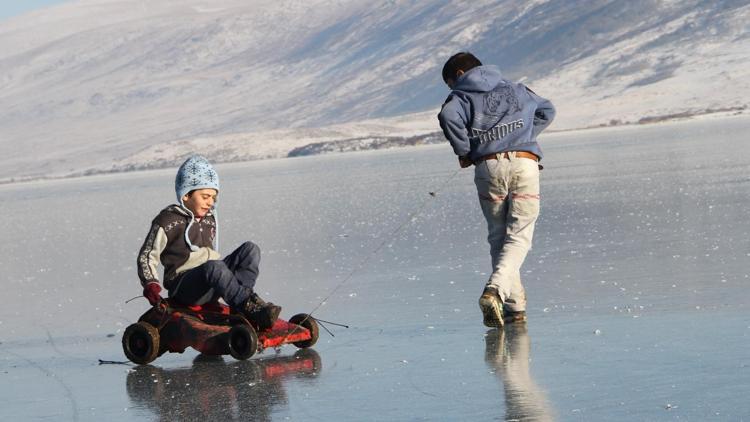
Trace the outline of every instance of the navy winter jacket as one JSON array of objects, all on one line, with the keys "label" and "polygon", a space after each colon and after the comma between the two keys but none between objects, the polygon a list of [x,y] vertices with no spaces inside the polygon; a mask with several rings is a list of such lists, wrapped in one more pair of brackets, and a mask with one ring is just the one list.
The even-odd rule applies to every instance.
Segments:
[{"label": "navy winter jacket", "polygon": [[494,66],[478,66],[459,76],[452,91],[443,105],[438,117],[442,130],[458,156],[468,156],[473,162],[488,154],[510,151],[525,151],[533,153],[542,159],[542,151],[536,140],[537,135],[550,124],[555,115],[555,109],[550,101],[537,95],[521,83],[513,83],[503,78],[499,70]]}]

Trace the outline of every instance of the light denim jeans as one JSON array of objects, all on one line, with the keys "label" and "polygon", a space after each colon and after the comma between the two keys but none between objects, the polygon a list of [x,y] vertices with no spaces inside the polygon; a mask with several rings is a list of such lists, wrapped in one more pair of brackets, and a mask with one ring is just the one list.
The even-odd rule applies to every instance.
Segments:
[{"label": "light denim jeans", "polygon": [[486,160],[475,165],[475,181],[482,210],[488,224],[488,239],[492,261],[492,273],[486,285],[498,288],[505,309],[511,311],[526,311],[526,297],[520,274],[520,269],[532,244],[533,232],[540,208],[539,171],[538,163],[533,159],[517,157],[515,152],[500,153],[497,160]]}]

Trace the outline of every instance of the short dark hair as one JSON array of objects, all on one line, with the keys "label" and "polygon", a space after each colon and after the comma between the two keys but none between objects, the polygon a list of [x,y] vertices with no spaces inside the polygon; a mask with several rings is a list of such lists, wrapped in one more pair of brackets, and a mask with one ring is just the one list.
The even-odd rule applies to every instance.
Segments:
[{"label": "short dark hair", "polygon": [[461,70],[465,72],[475,67],[482,65],[481,61],[472,54],[468,52],[459,52],[448,59],[443,68],[442,73],[443,80],[447,83],[448,80],[455,80],[458,71]]}]

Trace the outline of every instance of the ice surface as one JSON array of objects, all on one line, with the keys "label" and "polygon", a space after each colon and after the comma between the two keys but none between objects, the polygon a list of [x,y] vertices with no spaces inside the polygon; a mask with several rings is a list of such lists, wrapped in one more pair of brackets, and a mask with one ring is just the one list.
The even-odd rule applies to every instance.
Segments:
[{"label": "ice surface", "polygon": [[312,352],[298,355],[292,345],[244,361],[200,359],[195,351],[161,356],[152,366],[98,365],[98,359],[122,361],[121,332],[148,307],[144,299],[124,302],[141,293],[135,272],[135,256],[152,217],[173,198],[173,170],[0,186],[3,209],[3,241],[0,245],[0,310],[0,420],[483,420],[742,420],[750,415],[746,394],[749,366],[750,315],[748,311],[750,240],[746,200],[750,195],[749,118],[735,118],[554,134],[543,137],[542,210],[533,248],[522,271],[529,297],[528,323],[499,333],[483,328],[476,301],[490,270],[486,232],[469,169],[458,173],[449,145],[223,165],[218,166],[222,181],[219,209],[222,253],[250,238],[263,249],[259,293],[284,306],[282,317],[311,310],[330,295],[316,316],[352,326],[348,329],[330,326],[336,337],[324,333]]}]

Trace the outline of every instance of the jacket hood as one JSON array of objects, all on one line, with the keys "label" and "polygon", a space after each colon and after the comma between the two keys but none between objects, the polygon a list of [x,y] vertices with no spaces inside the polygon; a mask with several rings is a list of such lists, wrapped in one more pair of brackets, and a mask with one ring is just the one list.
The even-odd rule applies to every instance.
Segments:
[{"label": "jacket hood", "polygon": [[[192,219],[194,216],[187,208],[180,204],[173,204],[166,207],[164,211],[175,213]],[[214,215],[213,214],[214,209],[207,212],[206,217]]]},{"label": "jacket hood", "polygon": [[502,78],[501,72],[496,66],[490,65],[482,65],[474,68],[465,73],[457,80],[453,90],[457,91],[478,92],[485,92],[490,91],[495,88]]},{"label": "jacket hood", "polygon": [[[162,212],[167,212],[181,215],[188,218],[189,220],[184,232],[184,238],[191,251],[197,251],[201,249],[191,243],[189,236],[189,231],[194,222],[194,214],[180,203],[171,205],[164,209]],[[211,210],[206,214],[206,218],[210,216],[214,218],[214,223],[216,228],[216,232],[214,240],[214,250],[218,250],[218,222],[216,219],[216,215],[215,210]]]}]

